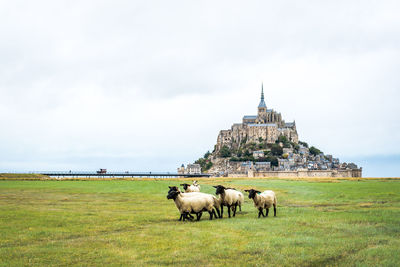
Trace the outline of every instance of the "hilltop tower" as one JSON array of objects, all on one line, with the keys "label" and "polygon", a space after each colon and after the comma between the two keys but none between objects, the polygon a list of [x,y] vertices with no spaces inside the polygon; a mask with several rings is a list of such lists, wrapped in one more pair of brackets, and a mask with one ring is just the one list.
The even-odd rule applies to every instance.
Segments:
[{"label": "hilltop tower", "polygon": [[266,113],[267,107],[265,102],[264,99],[263,84],[262,85],[261,99],[260,102],[258,106],[258,116],[260,117],[264,117]]}]

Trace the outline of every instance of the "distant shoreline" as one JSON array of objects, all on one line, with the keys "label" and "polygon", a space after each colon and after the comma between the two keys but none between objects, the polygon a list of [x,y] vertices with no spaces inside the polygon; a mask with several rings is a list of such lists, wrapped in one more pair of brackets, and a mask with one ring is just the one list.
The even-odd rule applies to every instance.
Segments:
[{"label": "distant shoreline", "polygon": [[305,181],[309,180],[313,181],[322,180],[328,181],[337,180],[372,180],[376,179],[383,180],[400,180],[400,177],[303,177],[255,177],[251,178],[245,177],[167,177],[163,178],[157,177],[152,178],[148,177],[104,177],[106,178],[100,177],[51,177],[44,175],[40,174],[24,173],[0,173],[0,180],[19,180],[23,181],[44,180],[52,180],[59,181],[66,180],[64,181],[85,180],[89,181],[92,180],[105,180],[103,181],[112,180],[182,180],[186,180],[190,179],[195,180],[228,180],[232,179],[237,180],[247,179],[252,179],[256,180],[258,179],[277,180],[275,179],[284,180],[301,180]]}]

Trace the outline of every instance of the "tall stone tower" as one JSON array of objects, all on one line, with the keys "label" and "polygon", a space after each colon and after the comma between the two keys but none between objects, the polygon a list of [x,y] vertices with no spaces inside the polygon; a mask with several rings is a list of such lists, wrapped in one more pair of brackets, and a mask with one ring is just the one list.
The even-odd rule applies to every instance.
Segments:
[{"label": "tall stone tower", "polygon": [[267,108],[266,104],[264,100],[263,83],[262,86],[261,98],[260,102],[258,106],[258,117],[262,118],[265,117]]}]

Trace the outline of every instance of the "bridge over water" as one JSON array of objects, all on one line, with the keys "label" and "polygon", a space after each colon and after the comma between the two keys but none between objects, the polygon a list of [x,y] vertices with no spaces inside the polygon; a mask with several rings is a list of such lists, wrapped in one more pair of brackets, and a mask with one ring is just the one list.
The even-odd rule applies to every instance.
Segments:
[{"label": "bridge over water", "polygon": [[46,175],[52,177],[88,177],[86,178],[92,177],[117,178],[130,177],[134,178],[135,177],[144,177],[163,178],[186,177],[186,178],[199,177],[209,177],[212,175],[203,173],[199,174],[182,174],[166,172],[114,172],[100,173],[96,172],[78,171],[44,171],[42,172],[34,172],[36,173]]}]

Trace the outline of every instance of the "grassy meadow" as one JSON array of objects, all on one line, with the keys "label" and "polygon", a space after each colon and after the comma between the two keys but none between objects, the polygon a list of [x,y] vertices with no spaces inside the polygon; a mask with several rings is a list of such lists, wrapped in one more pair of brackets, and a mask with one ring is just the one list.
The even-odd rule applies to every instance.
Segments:
[{"label": "grassy meadow", "polygon": [[203,192],[215,193],[214,185],[221,184],[243,190],[253,188],[261,190],[270,189],[276,192],[278,200],[277,216],[257,219],[258,213],[245,192],[245,204],[235,218],[228,219],[225,207],[224,218],[210,221],[208,213],[204,213],[200,222],[178,222],[179,214],[173,201],[166,199],[168,185],[176,185],[185,180],[169,179],[66,181],[47,180],[39,181],[0,180],[0,266],[18,266],[79,265],[90,266],[113,265],[176,265],[225,266],[229,265],[308,266],[400,266],[400,180],[380,179],[302,180],[268,179],[242,179],[216,178],[212,179],[199,179]]}]

